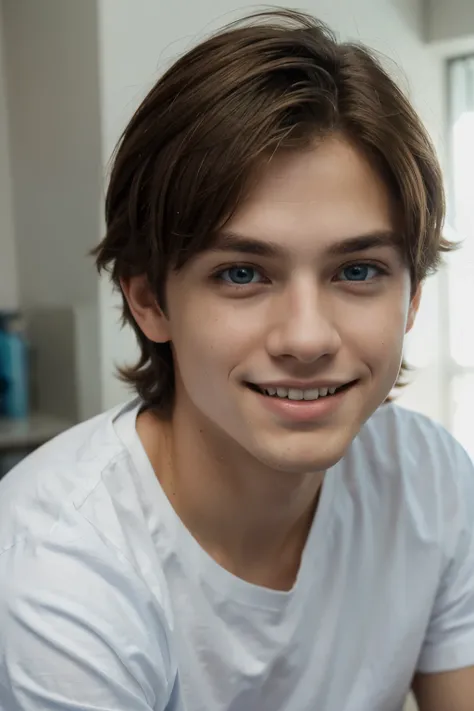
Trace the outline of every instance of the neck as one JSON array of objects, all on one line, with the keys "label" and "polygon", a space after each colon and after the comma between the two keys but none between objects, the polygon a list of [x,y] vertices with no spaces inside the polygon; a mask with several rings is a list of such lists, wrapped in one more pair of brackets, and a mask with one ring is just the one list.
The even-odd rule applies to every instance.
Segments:
[{"label": "neck", "polygon": [[144,412],[138,419],[137,430],[163,489],[180,519],[204,549],[220,564],[234,574],[252,583],[276,589],[289,589],[293,586],[299,567],[302,553],[313,518],[323,477],[320,473],[296,474],[272,470],[256,460],[227,438],[211,430],[207,423],[197,423],[187,410],[177,408],[170,423],[163,423],[150,411]]}]

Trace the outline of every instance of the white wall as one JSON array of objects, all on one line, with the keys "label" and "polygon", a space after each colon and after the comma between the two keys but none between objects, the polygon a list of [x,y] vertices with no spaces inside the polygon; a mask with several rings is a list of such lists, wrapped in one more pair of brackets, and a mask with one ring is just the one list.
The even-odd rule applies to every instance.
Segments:
[{"label": "white wall", "polygon": [[[252,9],[250,5],[230,0],[221,0],[217,5],[214,0],[202,0],[198,3],[182,0],[166,3],[149,0],[99,0],[99,22],[102,111],[102,155],[105,166],[121,131],[140,100],[165,67],[207,32]],[[441,151],[443,147],[442,59],[434,55],[424,43],[423,10],[421,2],[410,0],[309,0],[292,3],[288,1],[279,4],[306,10],[326,21],[345,38],[359,39],[378,49],[401,66],[401,71],[389,60],[388,64],[402,84],[409,89],[412,98]],[[411,340],[409,355],[425,366],[401,401],[443,421],[444,412],[443,395],[439,363],[442,336],[437,328],[439,303],[437,282],[433,282],[428,288],[419,324]],[[110,407],[128,396],[113,374],[114,363],[135,357],[135,346],[131,332],[119,330],[117,319],[117,301],[105,279],[101,284],[100,297],[102,396],[104,407]]]},{"label": "white wall", "polygon": [[470,37],[474,39],[474,4],[472,0],[431,0],[427,0],[426,9],[426,18],[427,22],[426,31],[426,38],[431,42],[447,41]]},{"label": "white wall", "polygon": [[26,305],[71,304],[90,300],[92,291],[97,290],[97,284],[86,253],[97,241],[99,225],[99,203],[102,190],[101,178],[95,1],[84,0],[77,4],[56,0],[4,0],[4,17],[13,186],[19,278],[22,303]]},{"label": "white wall", "polygon": [[0,4],[0,310],[15,309],[18,305],[18,296],[13,212],[10,168],[9,131],[7,108],[7,97],[5,69],[2,8]]},{"label": "white wall", "polygon": [[88,252],[99,240],[103,190],[102,175],[98,59],[97,0],[70,1],[53,0],[3,0],[5,51],[5,69],[10,130],[10,148],[19,296],[22,308],[70,307],[78,316],[77,331],[84,337],[77,345],[77,362],[87,367],[87,372],[78,374],[81,380],[82,416],[95,413],[100,407],[98,309],[99,282]]}]

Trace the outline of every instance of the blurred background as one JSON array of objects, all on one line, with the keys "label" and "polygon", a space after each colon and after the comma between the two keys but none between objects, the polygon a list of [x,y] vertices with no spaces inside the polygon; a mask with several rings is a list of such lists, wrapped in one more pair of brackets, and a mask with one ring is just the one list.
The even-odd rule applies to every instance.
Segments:
[{"label": "blurred background", "polygon": [[[165,68],[205,34],[257,7],[230,0],[7,0],[0,0],[0,413],[0,475],[28,451],[71,424],[125,400],[129,395],[114,375],[114,364],[133,358],[135,347],[131,332],[120,330],[118,302],[106,279],[100,281],[87,254],[103,234],[103,202],[110,157],[118,137],[139,102]],[[474,3],[470,0],[321,0],[277,3],[305,10],[323,19],[343,38],[360,40],[385,54],[385,64],[409,94],[434,139],[442,162],[449,191],[448,237],[465,241],[462,249],[426,287],[419,320],[407,344],[407,359],[414,366],[410,384],[400,396],[400,403],[431,416],[452,431],[474,456],[474,433],[469,419],[474,390],[474,202],[471,195],[474,167]]]}]

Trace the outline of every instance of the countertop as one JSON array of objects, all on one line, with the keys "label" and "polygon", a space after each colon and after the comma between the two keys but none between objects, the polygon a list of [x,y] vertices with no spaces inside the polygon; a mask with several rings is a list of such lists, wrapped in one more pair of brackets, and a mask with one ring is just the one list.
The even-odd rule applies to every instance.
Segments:
[{"label": "countertop", "polygon": [[10,449],[37,447],[64,431],[73,425],[73,423],[65,419],[47,414],[35,413],[24,419],[13,419],[0,417],[0,451]]}]

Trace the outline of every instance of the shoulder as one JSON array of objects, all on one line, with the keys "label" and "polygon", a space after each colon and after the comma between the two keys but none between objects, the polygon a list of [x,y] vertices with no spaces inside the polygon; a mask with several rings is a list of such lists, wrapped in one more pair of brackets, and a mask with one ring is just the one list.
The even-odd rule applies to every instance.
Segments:
[{"label": "shoulder", "polygon": [[[115,415],[123,412],[121,408],[75,427],[33,454],[5,477],[0,487],[0,654],[14,674],[21,674],[16,662],[32,656],[32,675],[36,674],[42,709],[53,690],[55,670],[62,669],[78,682],[84,695],[84,706],[95,705],[95,695],[107,688],[109,708],[136,708],[131,700],[142,697],[154,709],[156,693],[168,695],[174,674],[169,650],[170,628],[170,607],[166,585],[157,560],[150,561],[150,543],[146,519],[142,514],[137,481],[127,450],[114,429]],[[0,661],[0,689],[5,668]],[[16,688],[21,689],[23,679],[14,679]],[[153,578],[144,574],[152,566]]]},{"label": "shoulder", "polygon": [[66,522],[59,520],[53,530],[42,540],[24,537],[0,555],[0,706],[8,699],[8,708],[26,708],[34,697],[32,708],[49,708],[59,702],[62,709],[69,709],[79,701],[82,708],[103,707],[121,709],[154,708],[170,695],[175,672],[170,651],[170,630],[163,600],[157,589],[151,590],[126,559],[112,551],[91,528],[74,529]]},{"label": "shoulder", "polygon": [[22,538],[43,539],[59,521],[68,519],[73,526],[74,519],[78,519],[81,505],[97,488],[103,480],[105,473],[126,457],[126,450],[114,430],[113,419],[123,408],[117,408],[72,428],[34,452],[4,477],[0,484],[0,553]]},{"label": "shoulder", "polygon": [[387,404],[380,407],[369,420],[361,431],[358,445],[378,463],[382,463],[394,472],[411,471],[429,476],[431,481],[440,480],[458,479],[460,472],[471,468],[471,462],[465,450],[444,427],[425,416],[393,404]]},{"label": "shoulder", "polygon": [[393,404],[382,405],[361,431],[348,455],[351,471],[355,472],[360,485],[373,494],[373,499],[386,511],[396,506],[399,522],[412,526],[421,538],[442,543],[448,558],[459,534],[459,528],[474,518],[474,466],[465,450],[445,428],[426,417]]}]

